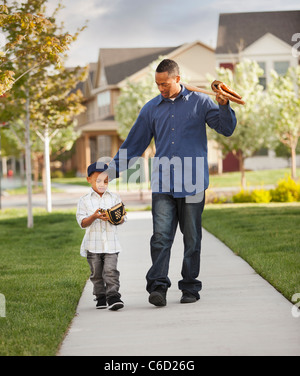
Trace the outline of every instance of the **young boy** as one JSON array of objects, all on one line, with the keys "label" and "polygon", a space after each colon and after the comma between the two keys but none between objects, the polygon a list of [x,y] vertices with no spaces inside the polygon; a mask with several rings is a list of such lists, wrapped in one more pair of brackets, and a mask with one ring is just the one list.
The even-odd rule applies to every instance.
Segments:
[{"label": "young boy", "polygon": [[118,253],[122,250],[117,237],[117,227],[109,223],[105,213],[100,215],[99,209],[108,209],[122,201],[118,195],[108,190],[108,177],[105,172],[106,166],[100,168],[96,161],[87,168],[87,180],[91,186],[90,192],[80,198],[77,209],[76,218],[80,228],[87,229],[81,245],[80,254],[87,259],[91,272],[90,280],[93,282],[93,293],[96,297],[96,309],[102,309],[106,308],[108,302],[108,309],[113,310],[118,310],[124,307],[119,290],[120,285],[119,280],[120,273],[117,268]]}]

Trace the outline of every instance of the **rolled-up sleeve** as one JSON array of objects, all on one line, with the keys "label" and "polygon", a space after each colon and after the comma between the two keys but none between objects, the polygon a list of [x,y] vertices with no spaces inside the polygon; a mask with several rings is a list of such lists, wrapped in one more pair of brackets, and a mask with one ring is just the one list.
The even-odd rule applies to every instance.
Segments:
[{"label": "rolled-up sleeve", "polygon": [[81,197],[78,202],[77,207],[76,218],[79,225],[82,229],[86,229],[81,225],[83,220],[89,216],[87,212],[86,206],[83,199]]}]

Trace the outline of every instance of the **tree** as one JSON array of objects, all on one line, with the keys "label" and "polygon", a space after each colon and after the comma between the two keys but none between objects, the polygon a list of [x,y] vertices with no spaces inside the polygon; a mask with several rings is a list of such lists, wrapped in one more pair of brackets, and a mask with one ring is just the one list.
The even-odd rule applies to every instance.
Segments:
[{"label": "tree", "polygon": [[30,110],[32,126],[35,131],[42,141],[44,146],[44,161],[45,177],[46,199],[46,207],[48,212],[52,212],[51,191],[50,162],[50,142],[58,133],[61,129],[63,131],[69,127],[74,128],[74,118],[86,109],[82,104],[82,94],[80,90],[70,92],[76,88],[78,82],[86,79],[87,73],[87,69],[78,68],[72,69],[61,68],[54,75],[49,75],[45,74],[43,81],[39,83],[39,90],[36,90],[34,98],[31,98],[31,106]]},{"label": "tree", "polygon": [[[27,227],[33,227],[32,205],[31,158],[30,115],[30,106],[31,98],[35,96],[35,91],[39,86],[40,79],[51,66],[59,66],[62,62],[62,56],[72,41],[76,39],[78,33],[73,37],[68,33],[63,32],[61,27],[57,26],[55,20],[55,15],[57,11],[61,6],[61,2],[51,17],[45,17],[41,14],[46,10],[45,4],[47,0],[29,0],[25,3],[21,3],[13,2],[12,6],[6,8],[8,16],[11,14],[15,16],[11,21],[6,16],[5,23],[2,23],[2,29],[7,35],[8,42],[6,45],[6,52],[2,62],[3,70],[13,72],[13,76],[17,77],[12,88],[7,94],[5,100],[5,107],[2,102],[1,120],[13,122],[17,119],[23,118],[25,125],[26,165],[27,188],[28,194],[28,216]],[[34,19],[37,25],[34,29]],[[19,41],[22,43],[15,43]]]},{"label": "tree", "polygon": [[[31,142],[32,144],[31,151],[35,156],[35,160],[42,159],[43,163],[43,185],[46,192],[46,208],[48,212],[52,211],[51,189],[50,168],[50,157],[52,147],[57,154],[62,149],[66,151],[70,150],[78,135],[74,130],[75,117],[84,111],[85,107],[81,104],[82,100],[82,94],[80,90],[75,91],[78,82],[86,79],[87,69],[78,67],[73,69],[62,67],[50,76],[45,70],[43,79],[41,76],[37,87],[33,91],[30,101],[30,108],[29,106],[31,129]],[[11,124],[10,128],[6,133],[12,133],[13,138],[18,142],[20,148],[25,150],[24,130],[25,126],[24,121],[20,119],[16,122]],[[38,163],[35,163],[35,179],[38,178]],[[14,103],[10,103],[12,109]]]},{"label": "tree", "polygon": [[295,67],[290,67],[285,75],[280,76],[274,70],[272,73],[272,79],[268,86],[268,94],[266,99],[265,116],[270,119],[274,133],[280,142],[288,148],[290,152],[291,162],[291,177],[296,181],[296,151],[298,142],[300,135],[300,66]]},{"label": "tree", "polygon": [[[244,165],[245,159],[252,156],[256,151],[265,146],[271,141],[271,133],[269,128],[265,123],[261,115],[263,96],[263,88],[259,83],[259,77],[264,73],[257,63],[249,60],[244,60],[235,66],[234,72],[228,69],[220,68],[217,69],[218,79],[227,84],[240,94],[245,102],[245,105],[240,105],[233,103],[229,103],[236,113],[237,121],[237,126],[232,136],[227,139],[213,131],[209,130],[209,136],[217,141],[222,149],[223,155],[232,152],[239,162],[239,167],[241,174],[241,185],[245,190],[246,186],[245,169]],[[215,78],[209,77],[209,80],[211,81]]]},{"label": "tree", "polygon": [[[39,36],[52,26],[51,21],[39,12],[35,13],[31,11],[39,11],[46,0],[32,0],[27,3],[19,5],[14,1],[12,6],[7,6],[7,0],[0,7],[0,27],[4,32],[9,33],[7,37],[8,41],[4,47],[4,51],[0,51],[0,97],[12,88],[13,84],[26,74],[36,67],[44,62],[60,63],[60,54],[66,50],[72,38],[68,33],[59,38],[49,35],[47,39],[39,40]],[[16,77],[16,73],[14,69],[14,61],[27,54],[31,54],[35,56],[35,65],[30,67],[25,71]],[[25,41],[29,39],[35,40],[30,46]]]}]

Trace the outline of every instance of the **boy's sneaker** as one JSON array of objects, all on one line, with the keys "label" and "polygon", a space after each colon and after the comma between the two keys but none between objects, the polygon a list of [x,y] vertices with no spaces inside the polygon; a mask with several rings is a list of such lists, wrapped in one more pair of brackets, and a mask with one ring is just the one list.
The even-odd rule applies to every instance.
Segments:
[{"label": "boy's sneaker", "polygon": [[121,297],[115,296],[111,296],[113,297],[108,298],[108,309],[114,311],[118,310],[124,307],[124,304],[120,298]]},{"label": "boy's sneaker", "polygon": [[167,303],[166,298],[166,290],[164,290],[159,288],[151,292],[151,293],[149,297],[149,303],[159,307],[166,306]]},{"label": "boy's sneaker", "polygon": [[96,309],[103,309],[107,308],[106,297],[105,295],[99,297],[95,300],[97,301],[96,305]]}]

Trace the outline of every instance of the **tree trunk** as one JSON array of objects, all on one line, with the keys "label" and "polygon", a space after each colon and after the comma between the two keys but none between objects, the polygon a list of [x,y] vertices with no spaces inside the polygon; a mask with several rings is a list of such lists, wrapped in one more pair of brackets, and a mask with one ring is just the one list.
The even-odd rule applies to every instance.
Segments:
[{"label": "tree trunk", "polygon": [[52,207],[51,186],[51,181],[50,160],[50,142],[49,131],[48,127],[45,128],[44,137],[44,162],[45,170],[46,190],[46,206],[47,212],[52,212]]},{"label": "tree trunk", "polygon": [[37,153],[34,153],[33,156],[33,174],[34,186],[36,190],[38,188],[39,172],[39,164],[38,157]]},{"label": "tree trunk", "polygon": [[237,156],[238,156],[239,164],[239,169],[241,173],[241,186],[243,190],[246,190],[246,178],[245,173],[244,162],[245,158],[243,157],[243,153],[240,151]]},{"label": "tree trunk", "polygon": [[296,180],[296,147],[292,146],[291,149],[291,176],[293,180]]},{"label": "tree trunk", "polygon": [[25,133],[25,147],[26,169],[26,179],[27,183],[28,205],[27,204],[28,209],[27,226],[29,228],[33,228],[33,224],[32,203],[32,179],[31,158],[31,154],[30,131],[30,125],[29,94],[27,89],[26,110]]}]

